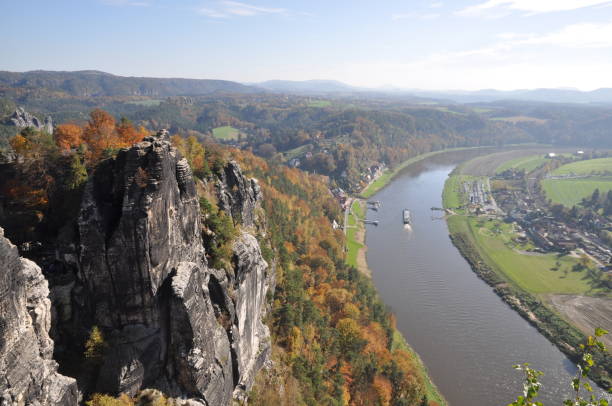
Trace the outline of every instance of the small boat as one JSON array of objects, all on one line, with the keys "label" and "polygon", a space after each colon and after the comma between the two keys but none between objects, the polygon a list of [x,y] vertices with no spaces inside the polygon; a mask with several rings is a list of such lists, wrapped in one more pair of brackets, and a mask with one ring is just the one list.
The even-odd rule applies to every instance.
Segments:
[{"label": "small boat", "polygon": [[406,209],[404,209],[403,212],[403,220],[404,224],[410,224],[411,222],[411,214],[410,210]]}]

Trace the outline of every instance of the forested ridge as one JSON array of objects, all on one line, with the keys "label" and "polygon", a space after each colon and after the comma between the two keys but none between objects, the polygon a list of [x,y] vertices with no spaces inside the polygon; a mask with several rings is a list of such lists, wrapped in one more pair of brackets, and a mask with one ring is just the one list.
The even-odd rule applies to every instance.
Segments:
[{"label": "forested ridge", "polygon": [[[150,95],[135,92],[118,95],[92,94],[77,96],[60,86],[32,87],[15,80],[0,87],[0,148],[17,130],[7,125],[8,118],[18,105],[41,117],[51,115],[56,122],[74,122],[83,124],[94,107],[102,108],[118,118],[124,116],[136,125],[150,129],[167,128],[172,132],[196,136],[200,141],[213,140],[249,150],[262,157],[330,176],[341,187],[356,191],[365,184],[369,168],[382,163],[390,167],[418,154],[443,148],[524,143],[537,143],[602,148],[610,145],[609,136],[612,111],[609,107],[537,103],[499,102],[469,105],[432,103],[419,104],[409,99],[381,95],[368,97],[348,96],[329,98],[245,92],[238,90],[212,94]],[[221,128],[230,129],[229,135],[219,135],[215,131]]]}]

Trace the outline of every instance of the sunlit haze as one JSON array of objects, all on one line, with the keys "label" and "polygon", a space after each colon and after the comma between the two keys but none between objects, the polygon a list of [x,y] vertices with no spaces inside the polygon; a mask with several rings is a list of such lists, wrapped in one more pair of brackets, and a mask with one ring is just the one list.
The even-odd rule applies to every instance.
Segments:
[{"label": "sunlit haze", "polygon": [[515,89],[553,87],[573,87],[586,90],[612,86],[612,0],[555,0],[367,1],[299,1],[257,0],[232,1],[182,0],[132,0],[42,1],[25,0],[17,2],[4,2],[0,19],[0,31],[5,39],[0,46],[0,70],[23,71],[39,69],[56,70],[100,70],[119,75],[226,79],[243,82],[257,82],[275,79],[293,80],[334,79],[356,86],[412,89]]}]

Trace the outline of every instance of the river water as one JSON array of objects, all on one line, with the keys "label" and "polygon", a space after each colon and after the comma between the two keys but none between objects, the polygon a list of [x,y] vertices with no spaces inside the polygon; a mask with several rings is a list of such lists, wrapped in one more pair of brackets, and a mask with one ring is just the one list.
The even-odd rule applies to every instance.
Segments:
[{"label": "river water", "polygon": [[[477,152],[456,152],[437,155],[409,167],[386,187],[370,199],[383,202],[379,212],[368,211],[367,219],[379,220],[379,226],[368,225],[366,234],[367,258],[374,282],[383,300],[396,315],[398,328],[424,361],[435,383],[452,406],[467,406],[506,405],[522,393],[522,373],[511,368],[514,364],[530,362],[531,366],[545,372],[540,398],[547,405],[560,405],[569,391],[569,381],[576,368],[564,355],[534,328],[509,307],[475,274],[450,241],[445,220],[432,220],[432,207],[442,207],[441,194],[448,175],[457,164],[472,156]],[[402,221],[402,211],[405,207],[412,211],[412,227],[405,227]]]}]

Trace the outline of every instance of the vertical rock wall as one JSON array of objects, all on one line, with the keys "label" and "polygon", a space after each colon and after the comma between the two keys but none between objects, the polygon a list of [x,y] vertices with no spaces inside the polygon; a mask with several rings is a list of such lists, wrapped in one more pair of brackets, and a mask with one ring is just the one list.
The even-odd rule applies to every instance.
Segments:
[{"label": "vertical rock wall", "polygon": [[57,374],[57,363],[51,359],[53,351],[53,342],[48,336],[51,320],[49,293],[47,282],[43,276],[39,267],[31,261],[19,257],[17,249],[4,235],[4,231],[0,227],[0,406],[41,405],[76,405],[78,400],[76,380]]}]

